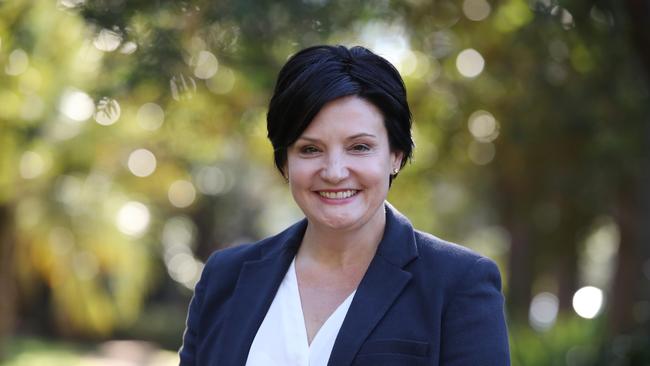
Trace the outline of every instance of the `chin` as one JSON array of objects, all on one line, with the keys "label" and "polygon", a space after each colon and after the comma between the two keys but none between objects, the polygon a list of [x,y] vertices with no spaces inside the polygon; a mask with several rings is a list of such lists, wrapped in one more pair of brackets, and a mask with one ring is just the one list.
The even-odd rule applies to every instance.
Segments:
[{"label": "chin", "polygon": [[356,218],[353,218],[348,215],[316,215],[313,219],[314,224],[336,230],[344,230],[349,229],[354,227],[358,224],[360,220]]}]

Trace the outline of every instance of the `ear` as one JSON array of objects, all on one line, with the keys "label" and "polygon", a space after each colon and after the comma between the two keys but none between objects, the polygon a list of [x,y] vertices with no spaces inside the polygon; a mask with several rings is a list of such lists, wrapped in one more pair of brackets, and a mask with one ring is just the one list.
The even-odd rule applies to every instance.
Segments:
[{"label": "ear", "polygon": [[391,172],[398,171],[401,167],[402,160],[404,155],[402,151],[397,151],[397,150],[391,152]]},{"label": "ear", "polygon": [[287,182],[289,181],[288,164],[287,165],[286,161],[281,170],[282,175],[285,181]]}]

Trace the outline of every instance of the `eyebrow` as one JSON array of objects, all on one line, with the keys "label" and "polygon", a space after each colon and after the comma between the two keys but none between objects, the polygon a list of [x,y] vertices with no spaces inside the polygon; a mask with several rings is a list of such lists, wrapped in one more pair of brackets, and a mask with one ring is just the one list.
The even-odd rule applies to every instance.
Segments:
[{"label": "eyebrow", "polygon": [[[376,138],[376,136],[372,134],[368,133],[360,133],[347,137],[346,140],[353,140],[361,137],[365,137]],[[313,142],[320,142],[321,140],[317,138],[313,137],[306,136],[302,136],[297,139],[299,140],[305,140]]]}]

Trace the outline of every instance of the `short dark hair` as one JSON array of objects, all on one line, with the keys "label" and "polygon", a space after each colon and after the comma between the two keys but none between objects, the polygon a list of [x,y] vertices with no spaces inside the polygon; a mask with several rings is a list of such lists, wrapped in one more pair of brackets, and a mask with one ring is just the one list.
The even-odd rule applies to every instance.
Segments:
[{"label": "short dark hair", "polygon": [[357,46],[350,48],[343,46],[318,45],[306,48],[291,56],[279,73],[267,115],[267,123],[268,137],[273,146],[275,165],[282,174],[287,158],[287,149],[300,137],[323,106],[329,102],[342,97],[355,95],[371,103],[381,111],[383,115],[391,149],[403,153],[401,168],[411,158],[414,145],[411,134],[411,114],[407,101],[404,83],[399,73],[391,63],[363,47]]}]

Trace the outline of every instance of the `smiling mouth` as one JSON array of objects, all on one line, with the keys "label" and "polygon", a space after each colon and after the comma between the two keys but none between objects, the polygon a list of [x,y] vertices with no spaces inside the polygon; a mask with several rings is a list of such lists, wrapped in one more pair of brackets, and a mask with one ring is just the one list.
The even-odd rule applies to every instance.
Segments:
[{"label": "smiling mouth", "polygon": [[335,192],[331,191],[319,191],[318,194],[322,197],[329,199],[344,199],[349,198],[355,195],[360,191],[356,190],[346,190],[344,191],[339,191]]}]

